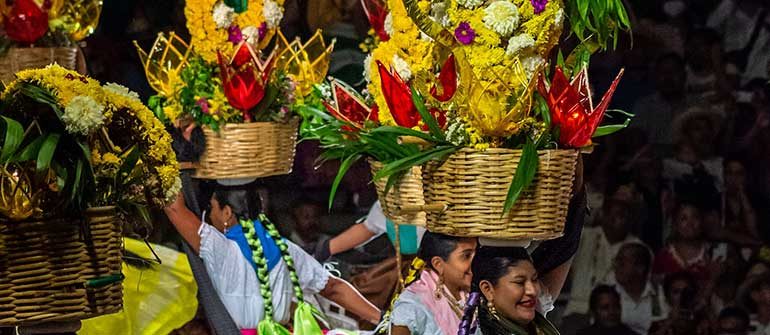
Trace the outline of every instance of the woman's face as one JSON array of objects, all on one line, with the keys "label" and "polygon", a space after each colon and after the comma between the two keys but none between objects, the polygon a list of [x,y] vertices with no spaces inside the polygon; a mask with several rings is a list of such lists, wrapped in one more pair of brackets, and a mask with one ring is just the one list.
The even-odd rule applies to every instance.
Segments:
[{"label": "woman's face", "polygon": [[685,206],[680,209],[677,215],[675,228],[679,238],[685,240],[693,240],[701,238],[701,219],[698,210],[691,206]]},{"label": "woman's face", "polygon": [[622,308],[617,295],[611,294],[601,294],[597,300],[596,309],[596,322],[604,328],[611,328],[617,326],[621,323],[621,316]]},{"label": "woman's face", "polygon": [[537,272],[530,261],[520,261],[514,266],[509,267],[509,271],[506,275],[499,279],[495,286],[485,280],[480,283],[481,289],[487,300],[493,303],[498,313],[512,321],[520,325],[527,325],[535,318],[536,312],[536,307],[540,290],[540,284]]},{"label": "woman's face", "polygon": [[471,265],[477,246],[477,239],[473,238],[469,238],[459,240],[456,247],[448,257],[446,262],[439,257],[434,257],[434,268],[438,271],[440,276],[443,280],[445,285],[452,291],[470,291],[472,276]]},{"label": "woman's face", "polygon": [[224,232],[227,227],[227,222],[232,221],[232,211],[229,206],[225,206],[222,208],[216,198],[212,197],[210,201],[210,211],[208,217],[210,222],[215,228],[221,232]]}]

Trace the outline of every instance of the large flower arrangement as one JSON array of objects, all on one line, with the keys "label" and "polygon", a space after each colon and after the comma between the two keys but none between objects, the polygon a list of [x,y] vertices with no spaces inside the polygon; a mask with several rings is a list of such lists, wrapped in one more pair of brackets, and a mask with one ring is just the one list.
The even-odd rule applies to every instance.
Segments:
[{"label": "large flower arrangement", "polygon": [[97,81],[56,65],[52,65],[43,69],[25,70],[17,74],[18,79],[5,88],[1,98],[4,106],[0,112],[5,125],[2,135],[5,139],[0,154],[3,165],[0,213],[11,220],[36,219],[78,213],[89,207],[115,205],[129,213],[138,214],[146,218],[146,205],[164,206],[174,200],[181,187],[176,159],[171,147],[171,140],[163,126],[139,100],[136,94],[117,84],[100,85]]}]

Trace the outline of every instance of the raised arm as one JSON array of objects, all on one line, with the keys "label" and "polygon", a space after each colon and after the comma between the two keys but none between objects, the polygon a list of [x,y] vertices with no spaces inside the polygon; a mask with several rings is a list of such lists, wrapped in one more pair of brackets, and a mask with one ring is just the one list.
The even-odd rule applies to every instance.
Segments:
[{"label": "raised arm", "polygon": [[199,253],[200,245],[200,236],[198,233],[201,223],[200,219],[191,211],[187,208],[182,194],[180,193],[174,203],[166,207],[164,211],[175,228],[184,239],[193,249],[197,253]]}]

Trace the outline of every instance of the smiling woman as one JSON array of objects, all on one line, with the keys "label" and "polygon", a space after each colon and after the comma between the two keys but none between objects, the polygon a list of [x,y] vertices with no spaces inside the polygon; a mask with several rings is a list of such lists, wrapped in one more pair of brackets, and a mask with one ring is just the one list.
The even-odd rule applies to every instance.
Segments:
[{"label": "smiling woman", "polygon": [[[477,252],[471,267],[473,273],[472,290],[460,328],[459,334],[466,335],[474,334],[479,335],[554,335],[559,333],[538,311],[538,299],[540,291],[540,284],[537,272],[527,251],[522,248],[500,247],[485,247],[480,248]],[[478,330],[471,325],[471,321],[478,306]]]}]

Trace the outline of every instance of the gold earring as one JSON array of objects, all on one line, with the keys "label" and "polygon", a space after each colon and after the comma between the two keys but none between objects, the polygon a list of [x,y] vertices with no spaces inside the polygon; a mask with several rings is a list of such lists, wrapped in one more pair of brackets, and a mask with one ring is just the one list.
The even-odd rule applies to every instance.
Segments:
[{"label": "gold earring", "polygon": [[496,308],[493,303],[492,301],[488,301],[487,304],[487,308],[489,312],[496,320],[500,320],[499,316],[498,316]]},{"label": "gold earring", "polygon": [[436,300],[440,300],[441,299],[443,295],[442,291],[443,291],[444,282],[443,280],[443,276],[439,276],[439,278],[434,294]]}]

